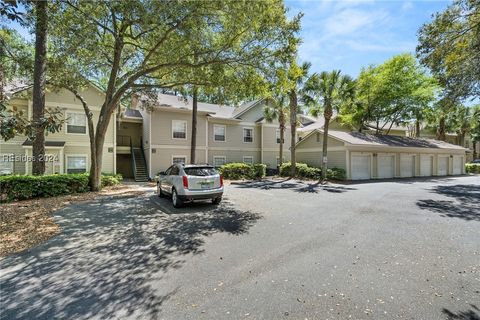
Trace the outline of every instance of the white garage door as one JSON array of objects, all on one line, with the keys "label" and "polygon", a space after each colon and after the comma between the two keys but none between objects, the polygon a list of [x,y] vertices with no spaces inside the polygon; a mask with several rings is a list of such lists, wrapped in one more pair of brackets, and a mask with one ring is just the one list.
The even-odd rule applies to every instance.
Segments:
[{"label": "white garage door", "polygon": [[378,166],[378,178],[393,178],[394,176],[394,161],[395,157],[393,155],[379,154],[377,158]]},{"label": "white garage door", "polygon": [[438,157],[438,175],[440,176],[444,176],[448,174],[448,156],[440,156],[442,157]]},{"label": "white garage door", "polygon": [[454,156],[453,159],[453,174],[456,175],[462,174],[462,170],[463,158],[462,156]]},{"label": "white garage door", "polygon": [[412,177],[414,176],[415,160],[414,156],[410,155],[401,155],[400,160],[400,173],[401,177]]},{"label": "white garage door", "polygon": [[368,155],[352,155],[351,160],[352,176],[352,180],[360,180],[369,179],[371,178],[370,167],[371,169],[370,162],[370,156]]},{"label": "white garage door", "polygon": [[432,174],[432,156],[426,155],[421,155],[420,160],[420,175],[423,176],[431,176]]}]

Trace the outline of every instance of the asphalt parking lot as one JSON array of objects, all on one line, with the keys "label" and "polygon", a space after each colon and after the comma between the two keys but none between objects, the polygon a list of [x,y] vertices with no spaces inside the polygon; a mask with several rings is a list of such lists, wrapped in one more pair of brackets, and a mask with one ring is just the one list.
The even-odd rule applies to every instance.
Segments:
[{"label": "asphalt parking lot", "polygon": [[105,318],[158,319],[448,319],[480,320],[480,175],[450,178],[325,185],[287,180],[274,180],[233,184],[227,187],[224,201],[216,207],[207,203],[196,203],[177,210],[168,201],[148,192],[143,196],[114,199],[104,198],[88,203],[77,203],[54,214],[64,233],[30,250],[1,260],[0,288],[2,319],[43,319],[64,318],[87,319]]}]

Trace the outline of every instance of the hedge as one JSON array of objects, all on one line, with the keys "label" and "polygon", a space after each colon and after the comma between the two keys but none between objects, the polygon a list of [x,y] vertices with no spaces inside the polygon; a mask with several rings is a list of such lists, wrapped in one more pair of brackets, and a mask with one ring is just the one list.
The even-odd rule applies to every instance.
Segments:
[{"label": "hedge", "polygon": [[[23,200],[44,197],[51,197],[76,193],[81,193],[89,191],[88,180],[88,173],[80,174],[60,174],[39,176],[27,175],[18,175],[4,176],[0,177],[0,202],[6,202],[16,200]],[[117,184],[122,180],[121,175],[102,175],[102,186],[109,186]]]},{"label": "hedge", "polygon": [[249,179],[260,179],[266,176],[266,164],[253,164],[253,165],[245,163],[229,163],[220,167],[219,171],[223,178],[232,180]]},{"label": "hedge", "polygon": [[[322,169],[314,167],[310,167],[304,163],[296,163],[296,177],[303,179],[312,179],[316,180],[321,178],[322,174]],[[327,179],[336,180],[345,180],[346,178],[345,170],[340,168],[328,168],[327,171]],[[280,173],[279,171],[280,176],[290,176],[291,165],[290,161],[282,164],[280,168]]]},{"label": "hedge", "polygon": [[465,165],[465,169],[466,173],[479,173],[480,175],[480,163],[468,163],[466,164]]}]

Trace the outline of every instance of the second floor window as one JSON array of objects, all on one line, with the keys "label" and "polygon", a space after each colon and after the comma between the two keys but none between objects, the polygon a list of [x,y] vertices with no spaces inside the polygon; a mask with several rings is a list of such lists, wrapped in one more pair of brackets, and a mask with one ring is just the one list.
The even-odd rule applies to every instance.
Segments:
[{"label": "second floor window", "polygon": [[253,142],[253,128],[243,128],[243,142],[249,143]]},{"label": "second floor window", "polygon": [[66,117],[67,115],[67,133],[80,134],[85,134],[87,133],[86,122],[86,115],[83,113],[75,113],[67,112]]},{"label": "second floor window", "polygon": [[187,122],[182,120],[173,120],[172,123],[172,138],[175,139],[186,139],[187,129]]},{"label": "second floor window", "polygon": [[276,143],[278,143],[278,145],[281,141],[280,133],[280,129],[276,129]]},{"label": "second floor window", "polygon": [[224,142],[225,140],[225,135],[226,127],[223,125],[214,125],[214,141],[220,142]]}]

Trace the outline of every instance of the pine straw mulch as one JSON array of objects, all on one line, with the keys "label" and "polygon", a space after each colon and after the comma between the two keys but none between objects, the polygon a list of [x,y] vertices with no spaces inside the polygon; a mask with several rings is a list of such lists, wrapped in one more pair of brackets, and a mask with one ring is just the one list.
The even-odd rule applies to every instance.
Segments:
[{"label": "pine straw mulch", "polygon": [[100,196],[105,196],[122,197],[140,195],[146,191],[127,185],[118,185],[116,186],[108,187],[99,192],[92,192],[48,198],[43,198],[11,202],[13,203],[0,204],[0,257],[19,252],[39,244],[60,233],[61,229],[54,221],[50,214],[54,211],[67,206],[73,203],[93,200]]}]

